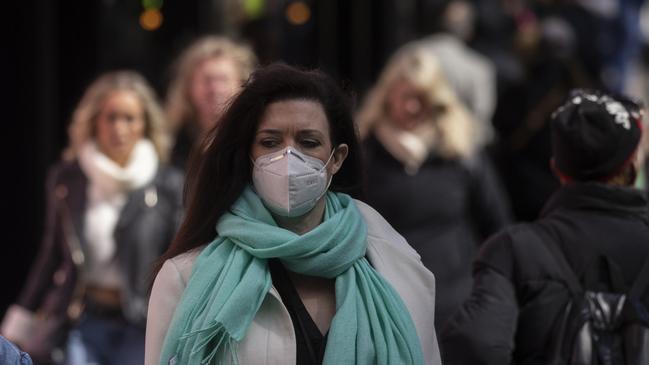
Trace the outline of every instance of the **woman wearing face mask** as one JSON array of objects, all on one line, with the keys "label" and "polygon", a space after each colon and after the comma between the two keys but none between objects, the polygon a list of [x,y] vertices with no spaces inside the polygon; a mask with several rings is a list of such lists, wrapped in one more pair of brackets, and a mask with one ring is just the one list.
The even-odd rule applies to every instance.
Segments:
[{"label": "woman wearing face mask", "polygon": [[332,80],[322,73],[302,71],[284,65],[271,65],[254,73],[221,119],[218,133],[212,134],[189,172],[188,211],[177,237],[167,253],[153,285],[149,309],[145,364],[239,363],[244,364],[440,364],[440,358],[433,326],[434,298],[434,277],[421,263],[420,258],[375,210],[345,194],[359,187],[360,157],[349,102]]},{"label": "woman wearing face mask", "polygon": [[[61,162],[51,169],[47,183],[47,218],[42,246],[17,304],[11,307],[3,321],[2,334],[30,353],[38,364],[64,360],[66,364],[142,364],[144,357],[144,332],[150,272],[155,261],[168,247],[180,222],[183,180],[181,172],[167,166],[164,162],[167,153],[163,114],[152,90],[142,76],[129,70],[104,74],[88,88],[75,111],[69,129],[70,143]],[[64,336],[65,325],[56,331],[47,330],[58,323],[65,323],[70,315],[75,321],[69,336],[67,358],[63,359],[63,349],[53,336]]]},{"label": "woman wearing face mask", "polygon": [[438,330],[468,296],[471,288],[471,263],[480,242],[510,222],[508,201],[489,161],[481,150],[478,124],[459,101],[444,78],[442,68],[427,48],[418,46],[406,46],[391,58],[358,114],[359,128],[365,143],[368,172],[367,201],[378,210],[406,239],[421,256],[424,265],[436,275],[438,288],[435,324]]}]

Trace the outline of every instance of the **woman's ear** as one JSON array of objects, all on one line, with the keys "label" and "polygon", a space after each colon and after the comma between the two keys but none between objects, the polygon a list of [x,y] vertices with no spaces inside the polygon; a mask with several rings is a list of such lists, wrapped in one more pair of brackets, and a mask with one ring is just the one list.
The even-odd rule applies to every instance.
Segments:
[{"label": "woman's ear", "polygon": [[344,161],[348,155],[349,149],[347,144],[342,144],[336,147],[333,153],[331,167],[329,171],[331,175],[336,174],[341,168]]}]

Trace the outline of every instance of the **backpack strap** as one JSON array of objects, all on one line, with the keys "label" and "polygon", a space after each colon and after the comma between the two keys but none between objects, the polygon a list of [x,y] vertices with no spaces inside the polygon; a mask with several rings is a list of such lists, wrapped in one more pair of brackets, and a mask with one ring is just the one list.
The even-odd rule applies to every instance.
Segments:
[{"label": "backpack strap", "polygon": [[[562,271],[564,281],[573,296],[581,296],[584,290],[577,275],[568,262],[558,240],[549,233],[545,227],[530,224],[528,227],[530,228],[529,233],[525,232],[528,237],[536,236],[552,255]],[[637,278],[628,292],[628,298],[640,299],[646,292],[649,287],[649,258],[648,256]],[[621,274],[615,264],[608,258],[604,256],[599,256],[595,262],[598,268],[604,267],[608,273],[615,290],[622,292],[626,292]],[[591,277],[588,281],[593,281]]]},{"label": "backpack strap", "polygon": [[529,224],[529,237],[535,237],[550,253],[554,258],[562,274],[562,279],[573,297],[581,297],[583,294],[583,289],[579,279],[567,260],[557,238],[551,236],[544,227],[533,224]]},{"label": "backpack strap", "polygon": [[558,315],[554,322],[547,349],[547,364],[556,365],[561,365],[566,364],[571,355],[571,347],[566,345],[570,342],[572,328],[570,320],[573,315],[574,308],[574,304],[579,302],[583,294],[583,290],[577,276],[567,260],[559,243],[559,239],[550,233],[547,228],[537,223],[531,223],[516,232],[516,239],[525,240],[521,242],[533,242],[547,249],[551,257],[553,257],[560,273],[560,279],[567,289],[570,300],[568,300],[564,308]]},{"label": "backpack strap", "polygon": [[645,292],[649,284],[649,258],[648,256],[637,278],[634,282],[629,292],[629,297],[633,299],[641,299]]}]

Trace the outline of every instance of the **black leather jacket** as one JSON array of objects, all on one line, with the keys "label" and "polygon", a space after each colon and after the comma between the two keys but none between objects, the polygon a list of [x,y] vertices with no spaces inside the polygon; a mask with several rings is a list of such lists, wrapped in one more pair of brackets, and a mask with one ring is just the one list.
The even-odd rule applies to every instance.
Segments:
[{"label": "black leather jacket", "polygon": [[[86,245],[83,232],[88,182],[77,161],[57,164],[49,171],[47,185],[47,214],[43,242],[26,284],[18,300],[19,305],[31,311],[39,309],[49,315],[57,317],[65,315],[80,277],[79,263]],[[153,181],[141,188],[131,191],[121,212],[114,233],[116,245],[116,259],[121,269],[123,284],[122,307],[125,317],[132,323],[144,327],[146,318],[148,289],[152,266],[169,245],[174,236],[182,215],[182,201],[183,175],[176,169],[162,165],[158,169]],[[79,252],[75,253],[75,244]]]}]

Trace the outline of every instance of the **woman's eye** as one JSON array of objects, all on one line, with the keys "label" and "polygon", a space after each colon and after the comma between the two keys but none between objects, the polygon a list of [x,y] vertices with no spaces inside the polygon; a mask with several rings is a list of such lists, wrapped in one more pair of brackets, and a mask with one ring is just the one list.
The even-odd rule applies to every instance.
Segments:
[{"label": "woman's eye", "polygon": [[317,140],[302,140],[301,143],[301,145],[307,148],[315,148],[320,146],[320,142]]},{"label": "woman's eye", "polygon": [[260,145],[266,148],[272,148],[276,146],[277,146],[278,142],[276,140],[268,139],[263,139],[259,141],[259,143]]}]

